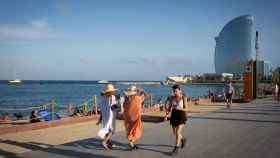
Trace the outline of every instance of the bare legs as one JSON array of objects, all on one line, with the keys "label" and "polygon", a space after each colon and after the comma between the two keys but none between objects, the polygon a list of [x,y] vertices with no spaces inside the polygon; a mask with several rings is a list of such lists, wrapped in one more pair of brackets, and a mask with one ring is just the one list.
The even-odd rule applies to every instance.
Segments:
[{"label": "bare legs", "polygon": [[172,152],[176,154],[178,152],[178,148],[181,146],[182,147],[184,147],[185,141],[184,136],[183,138],[182,133],[184,125],[185,124],[181,124],[177,126],[172,126],[173,134],[175,135],[176,139],[175,147],[174,148]]},{"label": "bare legs", "polygon": [[227,108],[230,109],[232,104],[232,95],[228,96],[227,96],[226,100]]},{"label": "bare legs", "polygon": [[176,146],[180,146],[182,138],[183,138],[182,133],[182,129],[183,131],[184,124],[181,124],[177,126],[172,126],[173,132],[174,136],[175,134],[176,140]]},{"label": "bare legs", "polygon": [[103,138],[102,144],[105,149],[109,149],[108,144],[108,143],[112,138],[113,134],[114,133],[110,131],[108,134],[107,133],[104,139]]}]

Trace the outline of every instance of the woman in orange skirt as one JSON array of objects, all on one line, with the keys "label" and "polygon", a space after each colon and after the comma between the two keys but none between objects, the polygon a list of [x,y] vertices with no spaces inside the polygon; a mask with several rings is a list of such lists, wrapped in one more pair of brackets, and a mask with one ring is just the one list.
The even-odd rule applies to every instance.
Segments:
[{"label": "woman in orange skirt", "polygon": [[124,107],[124,114],[123,112],[124,119],[124,123],[126,130],[127,134],[127,138],[129,142],[129,147],[130,145],[131,150],[135,150],[139,148],[134,144],[136,140],[137,140],[141,137],[142,133],[143,127],[141,120],[141,116],[142,104],[144,101],[144,93],[142,96],[139,92],[139,88],[138,90],[136,86],[131,86],[128,90],[124,92],[125,94],[125,99],[123,107]]}]

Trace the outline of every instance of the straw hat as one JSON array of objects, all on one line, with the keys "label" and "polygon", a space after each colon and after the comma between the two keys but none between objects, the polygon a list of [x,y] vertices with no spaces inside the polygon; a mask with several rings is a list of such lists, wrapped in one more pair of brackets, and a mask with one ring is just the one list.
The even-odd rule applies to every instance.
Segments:
[{"label": "straw hat", "polygon": [[135,95],[137,94],[137,87],[135,85],[131,85],[125,92],[124,90],[124,94],[128,96]]},{"label": "straw hat", "polygon": [[111,92],[114,92],[118,90],[116,89],[115,89],[113,84],[107,84],[105,88],[101,93],[104,94]]}]

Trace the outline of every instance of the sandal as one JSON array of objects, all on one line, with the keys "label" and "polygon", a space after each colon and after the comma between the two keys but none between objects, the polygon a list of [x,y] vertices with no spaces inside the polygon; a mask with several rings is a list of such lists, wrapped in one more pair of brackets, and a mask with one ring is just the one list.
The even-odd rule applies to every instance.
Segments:
[{"label": "sandal", "polygon": [[103,142],[101,143],[104,148],[104,149],[109,150],[109,148],[106,142]]},{"label": "sandal", "polygon": [[107,144],[110,149],[112,149],[116,147],[117,146],[110,141],[108,141]]},{"label": "sandal", "polygon": [[138,146],[134,145],[130,145],[132,144],[129,145],[131,150],[137,150],[138,148]]}]

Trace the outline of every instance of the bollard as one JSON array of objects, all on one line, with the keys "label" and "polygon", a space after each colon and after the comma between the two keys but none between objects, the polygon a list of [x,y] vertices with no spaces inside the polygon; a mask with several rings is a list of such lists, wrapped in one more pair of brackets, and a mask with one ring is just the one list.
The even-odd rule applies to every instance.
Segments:
[{"label": "bollard", "polygon": [[151,108],[153,104],[153,100],[152,93],[150,93],[150,108]]},{"label": "bollard", "polygon": [[73,112],[73,106],[71,101],[70,100],[67,107],[68,113],[72,114]]},{"label": "bollard", "polygon": [[51,104],[51,110],[52,116],[52,120],[54,120],[55,110],[55,99],[52,99]]},{"label": "bollard", "polygon": [[95,94],[93,97],[93,106],[94,110],[93,108],[95,115],[99,114],[96,112],[98,112],[97,109],[97,98]]}]

